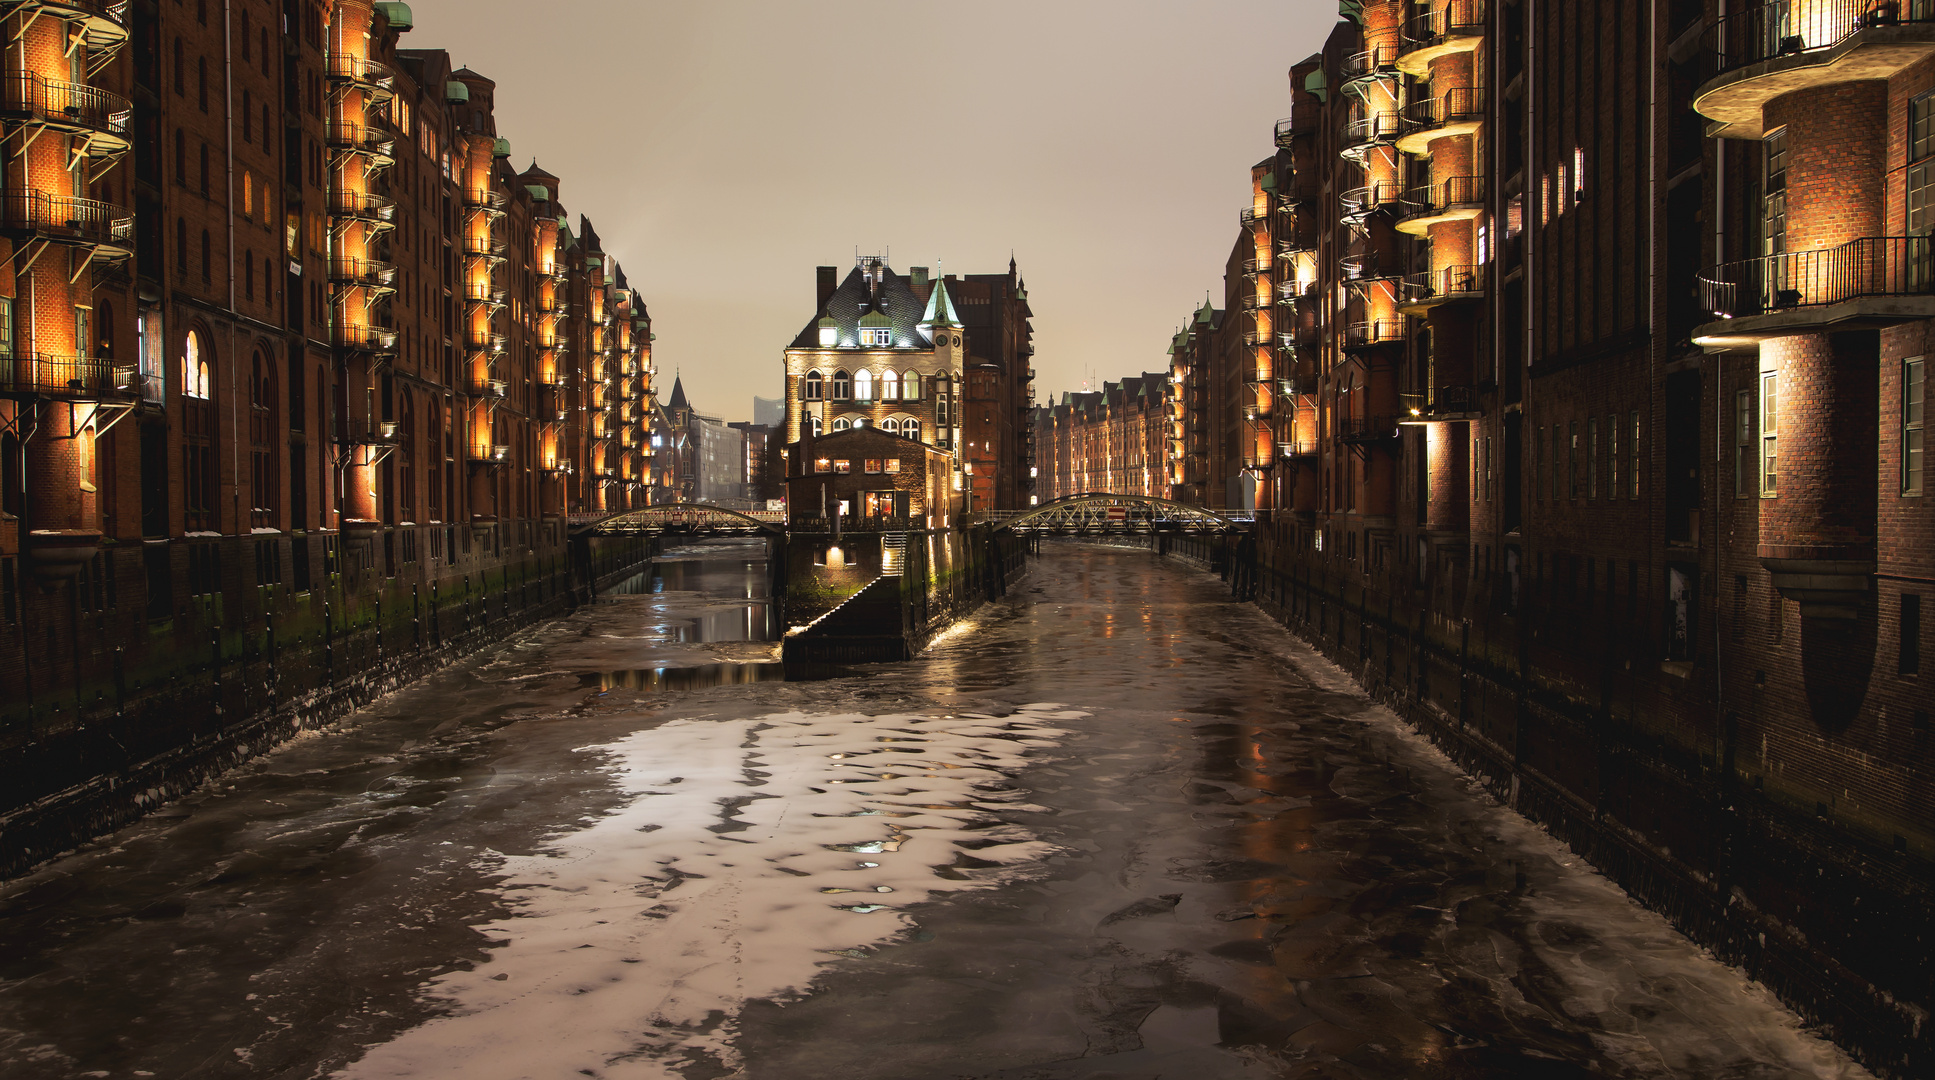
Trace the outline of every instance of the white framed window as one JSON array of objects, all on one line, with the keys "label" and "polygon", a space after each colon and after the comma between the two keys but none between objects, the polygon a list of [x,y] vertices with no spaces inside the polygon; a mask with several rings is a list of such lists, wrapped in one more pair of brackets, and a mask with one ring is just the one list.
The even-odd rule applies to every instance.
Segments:
[{"label": "white framed window", "polygon": [[895,371],[890,369],[882,373],[879,383],[881,401],[892,401],[900,399],[900,375]]},{"label": "white framed window", "polygon": [[861,346],[887,347],[892,345],[892,328],[863,328],[860,332]]},{"label": "white framed window", "polygon": [[862,369],[854,373],[853,380],[853,396],[856,401],[873,401],[874,378],[871,370]]},{"label": "white framed window", "polygon": [[1735,396],[1735,491],[1736,497],[1747,497],[1757,493],[1756,464],[1756,432],[1753,389],[1738,391]]},{"label": "white framed window", "polygon": [[919,420],[909,419],[902,422],[900,434],[909,440],[920,441],[922,432],[922,426]]},{"label": "white framed window", "polygon": [[1777,429],[1778,405],[1778,375],[1769,371],[1761,376],[1760,407],[1760,445],[1759,460],[1760,494],[1763,498],[1777,497],[1778,455]]},{"label": "white framed window", "polygon": [[895,418],[890,417],[883,420],[880,425],[881,431],[891,434],[898,434],[900,426],[899,421]]},{"label": "white framed window", "polygon": [[1906,359],[1902,365],[1901,455],[1902,463],[1902,491],[1904,495],[1918,496],[1924,494],[1924,454],[1925,370],[1923,357]]},{"label": "white framed window", "polygon": [[847,418],[841,417],[833,420],[832,429],[835,432],[839,432],[849,430],[851,426],[850,422]]},{"label": "white framed window", "polygon": [[851,398],[850,377],[846,371],[842,370],[834,373],[832,381],[832,400],[847,400]]},{"label": "white framed window", "polygon": [[823,395],[824,383],[821,373],[816,370],[808,372],[804,378],[802,392],[802,400],[821,400]]}]

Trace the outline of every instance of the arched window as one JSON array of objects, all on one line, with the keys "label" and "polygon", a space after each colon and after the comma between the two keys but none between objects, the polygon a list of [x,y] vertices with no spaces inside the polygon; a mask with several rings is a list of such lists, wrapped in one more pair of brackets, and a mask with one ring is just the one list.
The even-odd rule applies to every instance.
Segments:
[{"label": "arched window", "polygon": [[882,374],[880,381],[880,401],[894,401],[900,399],[900,377],[898,373],[890,369]]},{"label": "arched window", "polygon": [[873,400],[873,376],[870,370],[862,369],[854,374],[853,384],[855,401],[868,401]]},{"label": "arched window", "polygon": [[845,370],[835,372],[833,379],[832,400],[848,400],[851,396],[849,375]]},{"label": "arched window", "polygon": [[838,432],[849,430],[851,426],[850,421],[844,417],[834,419],[832,426],[833,431]]},{"label": "arched window", "polygon": [[883,420],[880,425],[881,431],[891,434],[899,434],[900,422],[894,418],[890,417]]},{"label": "arched window", "polygon": [[213,531],[217,527],[216,502],[216,470],[217,456],[215,443],[216,409],[212,399],[215,383],[211,370],[211,356],[202,332],[191,329],[185,338],[182,357],[183,415],[183,478],[185,526],[189,532]]},{"label": "arched window", "polygon": [[900,434],[905,438],[916,441],[921,441],[922,426],[918,419],[908,419],[903,422]]},{"label": "arched window", "polygon": [[824,385],[821,372],[814,370],[808,372],[805,377],[803,387],[803,400],[822,400]]},{"label": "arched window", "polygon": [[822,421],[820,417],[816,416],[809,417],[810,423],[810,429],[813,436],[817,437],[822,434]]}]

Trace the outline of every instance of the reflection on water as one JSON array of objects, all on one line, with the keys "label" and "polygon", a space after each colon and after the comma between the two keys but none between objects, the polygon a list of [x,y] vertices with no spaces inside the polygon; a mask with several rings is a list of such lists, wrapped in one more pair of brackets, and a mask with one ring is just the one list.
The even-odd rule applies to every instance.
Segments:
[{"label": "reflection on water", "polygon": [[[606,602],[636,603],[636,597],[662,598],[667,617],[662,632],[670,643],[762,642],[776,640],[778,629],[770,596],[767,565],[763,559],[657,559],[650,568],[606,590],[599,598]],[[691,602],[694,593],[708,601],[703,611],[674,610],[679,601]]]},{"label": "reflection on water", "polygon": [[674,691],[700,689],[717,686],[786,680],[785,664],[773,663],[716,663],[685,667],[663,667],[637,670],[607,672],[597,675],[600,689],[623,688],[652,691]]},{"label": "reflection on water", "polygon": [[785,664],[774,661],[747,663],[714,663],[677,667],[663,667],[599,673],[586,677],[601,690],[620,688],[648,691],[680,691],[702,689],[718,686],[774,682],[804,682],[853,677],[859,673],[842,667],[818,664]]}]

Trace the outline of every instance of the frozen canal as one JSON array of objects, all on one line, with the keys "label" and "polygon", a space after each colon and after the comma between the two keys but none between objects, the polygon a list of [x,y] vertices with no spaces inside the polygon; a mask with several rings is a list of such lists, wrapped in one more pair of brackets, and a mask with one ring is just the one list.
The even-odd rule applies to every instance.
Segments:
[{"label": "frozen canal", "polygon": [[689,548],[620,595],[395,696],[330,732],[305,737],[101,844],[0,889],[0,1075],[12,1080],[79,1077],[757,1078],[761,1080],[1366,1077],[1866,1077],[1758,988],[1706,956],[1483,792],[1255,610],[1231,603],[1216,580],[1142,553],[1051,545],[1029,580],[915,661],[818,682],[781,680],[756,547]]}]

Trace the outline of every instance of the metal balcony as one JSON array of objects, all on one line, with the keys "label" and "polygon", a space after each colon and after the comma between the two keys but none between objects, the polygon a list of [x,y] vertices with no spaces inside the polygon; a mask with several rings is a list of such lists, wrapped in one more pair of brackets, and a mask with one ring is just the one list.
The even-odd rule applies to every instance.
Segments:
[{"label": "metal balcony", "polygon": [[1274,259],[1250,259],[1243,262],[1243,273],[1246,278],[1253,279],[1260,275],[1270,274],[1274,272]]},{"label": "metal balcony", "polygon": [[330,261],[330,280],[336,284],[390,289],[395,278],[396,268],[394,264],[386,261],[346,256],[337,256]]},{"label": "metal balcony", "polygon": [[1352,444],[1365,444],[1398,438],[1400,434],[1400,416],[1376,416],[1372,417],[1343,417],[1338,419],[1338,435],[1341,441]]},{"label": "metal balcony", "polygon": [[1378,211],[1399,207],[1403,190],[1397,181],[1381,181],[1343,191],[1339,196],[1346,222],[1359,221]]},{"label": "metal balcony", "polygon": [[1469,265],[1454,265],[1431,271],[1406,276],[1400,290],[1399,302],[1401,310],[1411,314],[1420,313],[1441,305],[1457,301],[1480,299],[1485,294],[1484,267]]},{"label": "metal balcony", "polygon": [[397,333],[394,329],[371,325],[339,325],[331,327],[331,342],[338,347],[353,351],[385,353],[393,352],[396,346]]},{"label": "metal balcony", "polygon": [[472,329],[466,332],[465,339],[467,348],[472,351],[500,354],[506,350],[508,339],[507,335],[486,330],[482,331]]},{"label": "metal balcony", "polygon": [[1875,0],[1783,0],[1750,5],[1720,17],[1706,34],[1711,76],[1695,95],[1694,110],[1718,123],[1712,133],[1722,137],[1760,139],[1764,134],[1763,106],[1776,96],[1808,88],[1888,78],[1935,52],[1935,0],[1900,0],[1892,10],[1883,10]]},{"label": "metal balcony", "polygon": [[1432,226],[1450,221],[1469,220],[1483,212],[1486,198],[1487,184],[1484,176],[1452,177],[1441,183],[1416,187],[1405,193],[1400,217],[1396,225],[1398,231],[1424,237]]},{"label": "metal balcony", "polygon": [[1266,197],[1265,206],[1258,208],[1253,204],[1242,209],[1240,213],[1240,225],[1247,227],[1267,220],[1273,209]]},{"label": "metal balcony", "polygon": [[492,235],[466,235],[463,239],[463,253],[467,256],[502,261],[506,258],[506,246],[503,240]]},{"label": "metal balcony", "polygon": [[489,378],[475,378],[472,385],[472,394],[478,397],[495,400],[507,397],[508,389],[508,380]]},{"label": "metal balcony", "polygon": [[507,305],[507,292],[493,283],[473,281],[465,284],[462,298],[469,303],[478,303],[500,308]]},{"label": "metal balcony", "polygon": [[1349,158],[1358,159],[1375,147],[1393,144],[1401,133],[1401,124],[1398,115],[1392,112],[1382,112],[1351,120],[1345,126],[1340,153]]},{"label": "metal balcony", "polygon": [[1481,417],[1474,388],[1467,386],[1441,386],[1429,388],[1423,393],[1404,395],[1405,416],[1400,418],[1400,424],[1418,424],[1476,419]]},{"label": "metal balcony", "polygon": [[134,221],[132,212],[122,207],[87,199],[62,196],[30,190],[10,190],[0,200],[0,230],[18,240],[38,240],[94,248],[98,254],[115,259],[132,256]]},{"label": "metal balcony", "polygon": [[1415,155],[1428,155],[1431,143],[1442,138],[1475,133],[1483,122],[1488,99],[1483,87],[1463,87],[1449,90],[1442,96],[1411,103],[1403,109],[1403,132],[1397,140],[1397,146],[1403,152]]},{"label": "metal balcony", "polygon": [[20,356],[0,356],[0,395],[11,397],[41,397],[72,401],[132,400],[143,388],[134,365],[116,365],[108,358],[62,356],[34,353]]},{"label": "metal balcony", "polygon": [[1397,60],[1397,67],[1406,74],[1421,78],[1429,77],[1432,62],[1442,56],[1475,50],[1483,40],[1486,24],[1487,6],[1484,0],[1448,0],[1443,7],[1407,19],[1404,30],[1402,50]]},{"label": "metal balcony", "polygon": [[337,121],[328,126],[327,143],[330,148],[339,152],[361,154],[388,163],[393,160],[394,138],[387,132],[372,124]]},{"label": "metal balcony", "polygon": [[501,465],[508,464],[510,460],[511,449],[509,445],[471,446],[471,460],[482,464],[493,465]]},{"label": "metal balcony", "polygon": [[1344,348],[1349,349],[1361,349],[1402,343],[1407,337],[1404,319],[1389,320],[1367,320],[1350,323],[1346,328]]},{"label": "metal balcony", "polygon": [[77,23],[90,55],[111,53],[129,40],[131,26],[127,0],[25,0],[21,2],[6,5],[8,15],[45,13],[72,23]]},{"label": "metal balcony", "polygon": [[1347,93],[1361,93],[1360,89],[1364,83],[1394,77],[1398,74],[1397,59],[1402,49],[1395,43],[1383,43],[1351,55],[1342,62],[1339,69],[1340,90]]},{"label": "metal balcony", "polygon": [[1277,444],[1280,455],[1287,460],[1291,460],[1318,457],[1319,445],[1316,438],[1308,436],[1294,436],[1289,438],[1280,438]]},{"label": "metal balcony", "polygon": [[1702,336],[1747,334],[1765,330],[1794,331],[1859,318],[1869,326],[1935,317],[1935,236],[1861,238],[1833,248],[1783,253],[1724,264],[1704,271],[1699,279],[1703,307],[1724,322],[1701,328]]},{"label": "metal balcony", "polygon": [[386,99],[394,82],[394,72],[385,64],[368,58],[339,55],[331,55],[326,58],[327,74],[331,81],[348,85],[374,93]]},{"label": "metal balcony", "polygon": [[1388,280],[1400,276],[1396,268],[1398,260],[1394,255],[1383,255],[1373,250],[1355,252],[1339,258],[1339,265],[1347,283],[1365,283]]},{"label": "metal balcony", "polygon": [[1278,120],[1275,125],[1274,134],[1276,145],[1281,148],[1291,148],[1295,137],[1312,135],[1316,132],[1318,109],[1314,108],[1295,109],[1292,116]]},{"label": "metal balcony", "polygon": [[474,190],[467,188],[462,195],[465,208],[503,210],[508,208],[509,197],[506,192],[495,189]]},{"label": "metal balcony", "polygon": [[333,216],[389,223],[394,215],[396,204],[392,197],[371,192],[332,191],[329,195],[330,212]]},{"label": "metal balcony", "polygon": [[32,72],[8,72],[0,80],[0,110],[7,118],[39,124],[59,130],[91,136],[87,153],[92,157],[109,157],[127,151],[129,125],[132,118],[132,103],[125,97],[87,84],[47,80]]}]

